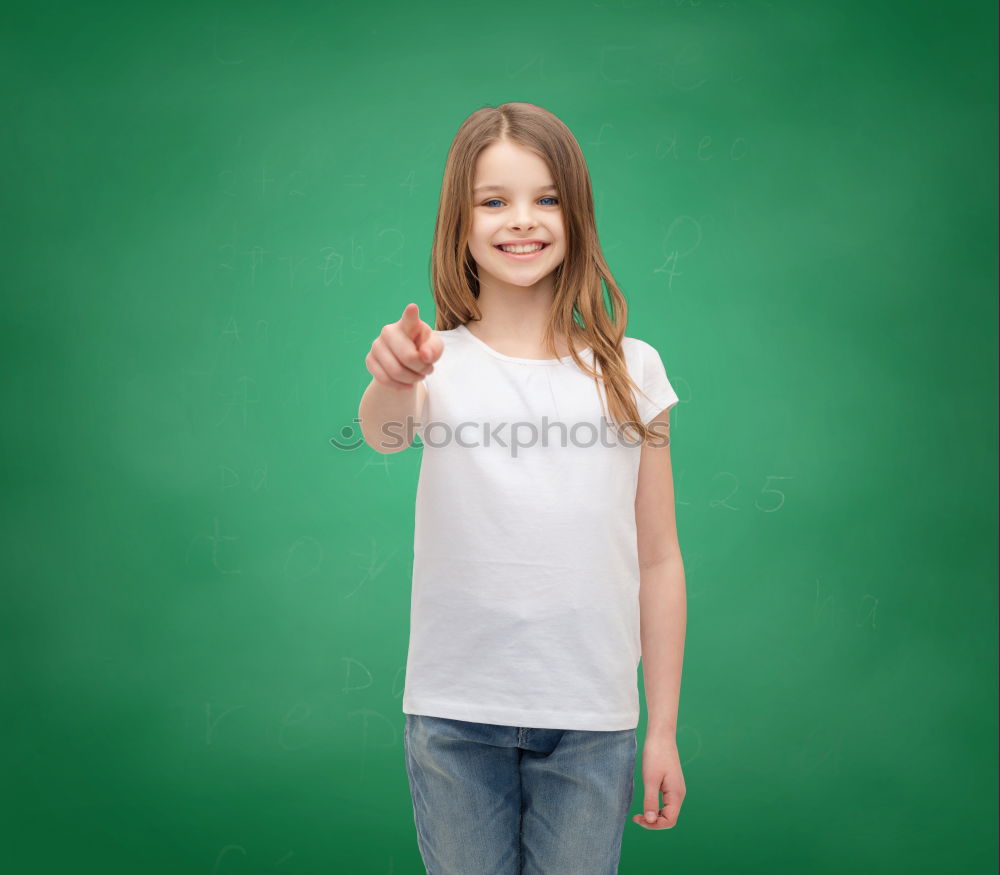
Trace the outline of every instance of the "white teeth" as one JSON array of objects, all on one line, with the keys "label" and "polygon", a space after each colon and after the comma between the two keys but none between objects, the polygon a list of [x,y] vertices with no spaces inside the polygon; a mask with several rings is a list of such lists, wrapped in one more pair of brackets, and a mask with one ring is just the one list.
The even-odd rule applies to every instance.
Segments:
[{"label": "white teeth", "polygon": [[537,251],[543,248],[543,244],[533,244],[531,245],[522,245],[500,246],[503,251],[514,253],[528,253]]}]

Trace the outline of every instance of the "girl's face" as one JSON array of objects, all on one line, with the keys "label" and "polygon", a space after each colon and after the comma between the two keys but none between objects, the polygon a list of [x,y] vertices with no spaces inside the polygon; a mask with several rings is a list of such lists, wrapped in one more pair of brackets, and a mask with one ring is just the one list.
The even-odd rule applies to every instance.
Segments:
[{"label": "girl's face", "polygon": [[[492,284],[533,287],[551,274],[564,261],[566,248],[561,202],[546,164],[538,155],[510,142],[501,142],[487,147],[478,157],[475,173],[473,217],[468,245],[472,256],[478,266],[479,285]],[[545,244],[540,251],[528,254],[510,255],[500,250],[498,245],[536,241]]]}]

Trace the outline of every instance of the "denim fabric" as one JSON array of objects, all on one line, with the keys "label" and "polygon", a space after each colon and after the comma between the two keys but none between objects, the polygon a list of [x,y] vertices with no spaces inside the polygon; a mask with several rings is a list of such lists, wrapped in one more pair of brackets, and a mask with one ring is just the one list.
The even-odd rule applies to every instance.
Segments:
[{"label": "denim fabric", "polygon": [[616,875],[624,827],[633,796],[637,741],[635,729],[608,731],[542,729],[473,722],[405,713],[404,748],[419,849],[428,875]]}]

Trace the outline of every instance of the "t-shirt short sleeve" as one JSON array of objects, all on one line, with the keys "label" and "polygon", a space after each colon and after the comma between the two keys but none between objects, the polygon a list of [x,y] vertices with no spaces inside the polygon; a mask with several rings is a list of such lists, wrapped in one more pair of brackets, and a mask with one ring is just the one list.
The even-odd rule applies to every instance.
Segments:
[{"label": "t-shirt short sleeve", "polygon": [[643,424],[647,424],[664,409],[671,407],[679,400],[667,376],[665,367],[658,351],[651,345],[643,341],[639,341],[641,352],[642,370],[641,393],[636,393],[638,411]]}]

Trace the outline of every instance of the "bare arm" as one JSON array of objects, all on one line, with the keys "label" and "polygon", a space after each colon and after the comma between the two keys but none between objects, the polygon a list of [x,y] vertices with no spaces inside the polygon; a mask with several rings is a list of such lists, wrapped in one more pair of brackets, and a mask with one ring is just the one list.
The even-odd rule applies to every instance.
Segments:
[{"label": "bare arm", "polygon": [[[687,605],[684,571],[676,528],[673,480],[669,443],[656,445],[644,444],[641,451],[636,501],[636,515],[640,587],[641,656],[648,717],[642,760],[644,815],[633,815],[633,821],[649,830],[669,829],[676,825],[686,790],[676,739],[678,707],[685,638]],[[663,410],[650,424],[658,434],[669,434],[669,410]]]},{"label": "bare arm", "polygon": [[[674,737],[676,729],[686,627],[686,591],[684,570],[676,526],[674,491],[669,441],[661,445],[645,444],[641,450],[639,478],[635,505],[640,576],[640,612],[643,673],[648,712],[647,735]],[[669,435],[669,413],[666,409],[650,423],[658,434]]]}]

